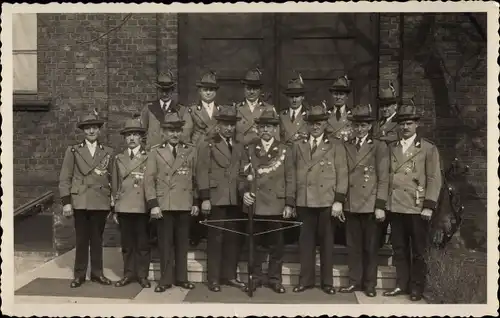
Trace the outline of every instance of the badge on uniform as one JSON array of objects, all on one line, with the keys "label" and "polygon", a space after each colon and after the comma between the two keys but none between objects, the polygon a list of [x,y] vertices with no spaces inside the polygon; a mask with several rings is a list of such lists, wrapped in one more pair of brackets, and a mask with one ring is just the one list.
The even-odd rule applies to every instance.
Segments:
[{"label": "badge on uniform", "polygon": [[131,174],[133,175],[134,179],[134,183],[133,187],[136,188],[140,185],[144,177],[144,173],[138,172],[132,172]]},{"label": "badge on uniform", "polygon": [[110,159],[110,155],[108,153],[94,169],[94,171],[97,175],[101,176],[105,174],[109,164]]}]

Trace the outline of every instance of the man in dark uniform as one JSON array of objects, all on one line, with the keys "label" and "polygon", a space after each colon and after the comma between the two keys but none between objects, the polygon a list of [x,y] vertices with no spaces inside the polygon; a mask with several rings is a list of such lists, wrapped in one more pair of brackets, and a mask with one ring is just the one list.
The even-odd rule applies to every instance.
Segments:
[{"label": "man in dark uniform", "polygon": [[347,76],[345,75],[338,78],[334,81],[329,89],[331,93],[333,105],[327,106],[325,101],[325,107],[327,108],[328,122],[325,132],[329,137],[339,139],[345,142],[352,137],[352,128],[351,123],[348,118],[350,111],[347,106],[347,100],[351,91],[350,82]]},{"label": "man in dark uniform", "polygon": [[197,193],[194,183],[197,155],[196,148],[191,144],[187,144],[180,141],[185,122],[179,116],[179,112],[166,113],[165,119],[162,125],[165,130],[165,142],[150,152],[148,156],[145,177],[145,191],[148,208],[151,209],[151,217],[158,220],[158,238],[160,254],[161,277],[154,292],[163,292],[175,285],[185,289],[191,289],[195,287],[188,279],[187,257],[189,246],[189,228],[191,216],[195,216],[199,213]]},{"label": "man in dark uniform", "polygon": [[290,183],[287,179],[287,188],[296,189],[296,208],[299,219],[303,222],[300,232],[299,242],[300,260],[301,265],[299,283],[292,291],[297,292],[302,292],[309,288],[313,288],[315,284],[316,252],[316,239],[319,234],[321,273],[321,289],[328,294],[336,294],[333,285],[333,239],[334,231],[332,217],[340,217],[343,210],[343,205],[348,188],[348,169],[345,148],[340,140],[330,140],[325,133],[328,117],[323,106],[313,106],[305,119],[308,123],[309,137],[292,145],[292,157],[295,177],[290,178]]},{"label": "man in dark uniform", "polygon": [[370,105],[359,105],[352,110],[352,115],[349,119],[353,124],[354,138],[345,143],[349,173],[349,189],[345,208],[346,230],[348,254],[349,276],[349,285],[340,289],[339,292],[348,293],[363,289],[367,297],[376,297],[375,289],[377,282],[378,238],[381,233],[379,228],[380,224],[385,218],[385,210],[388,193],[389,163],[388,149],[385,142],[372,139],[371,132],[372,124],[376,119]]},{"label": "man in dark uniform", "polygon": [[390,172],[390,186],[388,203],[392,233],[391,238],[397,275],[396,288],[390,291],[385,292],[383,296],[394,296],[410,292],[410,300],[415,301],[420,300],[425,287],[426,271],[425,253],[428,246],[428,238],[429,222],[437,207],[437,202],[442,184],[442,178],[440,164],[440,156],[437,148],[433,143],[417,134],[420,116],[415,105],[402,105],[395,118],[399,124],[400,140],[389,143],[391,168]]},{"label": "man in dark uniform", "polygon": [[243,175],[247,175],[246,181],[242,182],[240,193],[243,193],[243,201],[247,209],[254,209],[254,214],[256,218],[268,220],[268,222],[254,222],[254,232],[273,231],[267,234],[256,236],[256,242],[269,248],[269,259],[267,277],[262,274],[262,263],[266,256],[261,253],[254,252],[254,263],[250,265],[256,278],[254,286],[248,286],[255,289],[264,283],[277,293],[285,293],[282,283],[282,269],[284,249],[284,242],[283,231],[280,230],[282,226],[281,217],[289,218],[294,214],[295,198],[294,188],[286,189],[286,180],[293,177],[293,164],[289,147],[274,138],[278,130],[279,120],[278,115],[272,108],[264,112],[255,122],[261,138],[246,146],[246,154],[241,166],[244,170]]},{"label": "man in dark uniform", "polygon": [[74,278],[70,285],[73,289],[79,287],[85,282],[90,248],[91,268],[91,281],[110,286],[111,281],[103,275],[103,261],[102,238],[107,218],[111,208],[111,191],[110,187],[111,175],[110,171],[111,167],[110,162],[113,156],[113,149],[99,142],[100,129],[105,122],[98,118],[96,109],[93,114],[86,116],[78,123],[78,127],[84,131],[85,140],[75,145],[69,146],[65,153],[59,178],[59,190],[63,208],[63,215],[67,217],[74,216],[74,223],[76,235],[76,251],[74,267]]},{"label": "man in dark uniform", "polygon": [[286,144],[290,144],[296,141],[305,139],[308,135],[307,126],[305,119],[307,108],[304,104],[305,98],[305,89],[304,82],[300,74],[297,74],[297,76],[289,80],[287,87],[284,93],[288,98],[289,102],[289,107],[282,110],[279,115],[280,121],[280,140]]},{"label": "man in dark uniform", "polygon": [[[239,189],[241,159],[244,154],[244,146],[235,140],[235,126],[237,121],[241,119],[237,115],[237,109],[233,106],[223,106],[215,117],[217,121],[216,135],[210,137],[199,144],[199,159],[197,169],[196,178],[200,196],[202,213],[210,220],[238,219],[243,217],[240,204]],[[241,238],[238,234],[211,227],[208,227],[207,259],[208,285],[209,291],[220,292],[220,283],[244,289],[247,285],[237,279],[237,268],[241,247]],[[217,222],[216,226],[222,227],[237,231],[242,231],[242,222],[230,221],[228,222]]]},{"label": "man in dark uniform", "polygon": [[114,157],[112,171],[112,195],[116,220],[119,225],[121,236],[121,247],[124,264],[124,274],[122,279],[115,283],[115,287],[121,287],[129,284],[136,279],[143,288],[149,288],[151,285],[147,278],[149,270],[150,258],[149,234],[148,230],[149,214],[145,204],[144,183],[144,174],[146,167],[147,153],[141,144],[141,140],[145,133],[139,119],[131,119],[126,121],[125,126],[120,132],[124,137],[128,147],[121,153]]}]

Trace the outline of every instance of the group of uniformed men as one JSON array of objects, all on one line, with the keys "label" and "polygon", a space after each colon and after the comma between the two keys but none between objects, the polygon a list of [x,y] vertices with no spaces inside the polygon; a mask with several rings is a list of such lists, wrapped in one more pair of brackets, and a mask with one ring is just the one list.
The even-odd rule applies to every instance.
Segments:
[{"label": "group of uniformed men", "polygon": [[[278,293],[285,293],[282,278],[284,242],[281,220],[296,218],[302,222],[299,239],[300,279],[293,292],[301,292],[315,286],[316,246],[319,242],[321,289],[328,294],[335,294],[332,276],[334,231],[338,222],[345,222],[350,284],[338,290],[345,293],[361,290],[369,297],[376,297],[378,244],[384,222],[388,217],[392,230],[392,244],[397,275],[397,287],[383,294],[389,296],[410,293],[411,300],[420,300],[425,283],[426,267],[424,255],[427,244],[428,223],[436,206],[441,184],[440,160],[436,146],[416,133],[420,117],[415,105],[401,104],[392,85],[380,91],[378,101],[382,119],[378,121],[371,105],[358,105],[349,110],[345,105],[352,87],[346,75],[336,79],[330,88],[333,103],[306,106],[304,82],[300,75],[290,80],[284,93],[288,96],[289,106],[278,113],[273,106],[261,100],[262,75],[259,69],[251,69],[243,80],[245,100],[229,107],[215,103],[218,86],[215,72],[204,73],[198,83],[200,102],[186,107],[171,99],[176,83],[170,72],[160,74],[156,80],[160,99],[144,107],[140,119],[127,120],[121,133],[129,147],[118,154],[98,141],[100,129],[104,122],[95,115],[85,116],[78,126],[85,133],[85,140],[67,148],[60,176],[60,192],[65,216],[75,216],[76,244],[73,289],[85,283],[90,246],[91,280],[106,285],[113,283],[103,275],[102,237],[109,210],[119,225],[124,266],[123,278],[114,284],[119,287],[135,281],[145,288],[151,287],[148,278],[150,256],[148,223],[154,220],[157,227],[161,277],[154,291],[162,292],[175,285],[189,290],[195,287],[188,279],[187,260],[190,228],[201,216],[216,225],[208,227],[207,257],[208,287],[213,292],[221,291],[221,285],[230,285],[245,290],[266,286]],[[243,237],[236,232],[245,230],[246,223],[235,221],[244,218],[251,207],[257,217],[268,221],[255,223],[256,230],[269,232],[258,236],[258,243],[267,247],[269,258],[267,274],[262,273],[263,256],[260,252],[251,265],[256,278],[252,286],[237,279],[237,268]]]}]

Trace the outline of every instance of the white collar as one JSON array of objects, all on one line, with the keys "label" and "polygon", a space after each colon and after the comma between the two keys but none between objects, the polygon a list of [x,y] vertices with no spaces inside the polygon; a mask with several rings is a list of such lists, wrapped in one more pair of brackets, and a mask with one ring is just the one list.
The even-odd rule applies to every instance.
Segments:
[{"label": "white collar", "polygon": [[259,99],[258,99],[253,102],[252,102],[247,99],[246,98],[246,102],[249,107],[253,109],[254,108],[259,104]]},{"label": "white collar", "polygon": [[317,142],[317,144],[318,146],[321,142],[323,138],[324,134],[324,133],[322,134],[318,137],[314,138],[311,134],[310,139],[310,144],[312,145],[315,138]]},{"label": "white collar", "polygon": [[[363,145],[366,140],[368,136],[368,134],[365,135],[365,136],[361,138],[361,145]],[[357,143],[359,139],[357,136],[356,139],[356,143]]]},{"label": "white collar", "polygon": [[416,138],[416,134],[417,136],[416,132],[413,136],[407,139],[403,139],[403,137],[400,141],[402,145],[404,145],[408,146],[412,144],[413,144],[413,143]]},{"label": "white collar", "polygon": [[169,101],[165,102],[161,100],[160,99],[160,103],[162,107],[162,109],[166,109],[164,110],[168,109],[168,108],[170,105],[172,101],[173,100],[167,100]]},{"label": "white collar", "polygon": [[97,144],[97,139],[95,142],[91,143],[89,140],[85,139],[85,141],[88,147],[91,148],[96,148]]},{"label": "white collar", "polygon": [[296,116],[301,113],[302,107],[302,105],[301,105],[296,109],[294,109],[290,107],[289,109],[290,111],[290,117],[293,113]]},{"label": "white collar", "polygon": [[261,142],[263,146],[266,151],[267,152],[273,143],[274,141],[274,137],[273,137],[268,141],[264,141],[266,140],[261,139]]},{"label": "white collar", "polygon": [[137,146],[136,147],[131,149],[129,148],[128,150],[129,156],[132,151],[135,157],[139,151],[140,147],[140,145],[139,145]]},{"label": "white collar", "polygon": [[213,101],[209,103],[205,102],[206,101],[202,101],[202,105],[207,108],[210,108],[214,107],[214,101]]},{"label": "white collar", "polygon": [[[221,134],[219,134],[222,139],[227,143],[227,138],[225,137]],[[233,142],[232,137],[229,137],[229,143],[232,144]]]},{"label": "white collar", "polygon": [[337,108],[339,108],[342,115],[343,113],[344,115],[346,107],[345,104],[341,106],[338,106],[340,107],[334,105],[333,111],[336,112]]}]

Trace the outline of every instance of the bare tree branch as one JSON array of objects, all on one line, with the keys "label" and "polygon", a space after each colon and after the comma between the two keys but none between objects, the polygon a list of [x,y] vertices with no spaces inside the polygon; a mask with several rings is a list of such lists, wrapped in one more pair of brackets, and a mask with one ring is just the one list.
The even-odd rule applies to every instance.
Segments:
[{"label": "bare tree branch", "polygon": [[99,36],[95,38],[88,41],[77,41],[77,44],[80,45],[84,44],[88,44],[99,41],[99,40],[103,38],[112,32],[120,28],[132,17],[132,13],[130,13],[126,15],[118,25],[110,29]]}]

